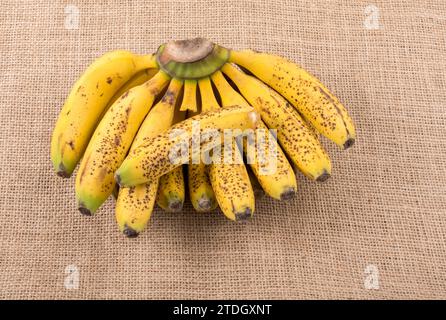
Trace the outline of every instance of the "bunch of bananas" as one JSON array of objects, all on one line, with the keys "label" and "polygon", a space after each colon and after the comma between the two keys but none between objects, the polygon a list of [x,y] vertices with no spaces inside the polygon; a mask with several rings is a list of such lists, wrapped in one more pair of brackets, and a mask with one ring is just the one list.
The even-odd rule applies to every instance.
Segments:
[{"label": "bunch of bananas", "polygon": [[[92,64],[74,85],[58,118],[51,141],[51,157],[56,173],[62,177],[70,177],[80,160],[75,189],[80,212],[91,216],[112,193],[116,198],[116,218],[120,231],[129,237],[137,236],[145,227],[150,218],[155,202],[166,211],[174,212],[182,209],[187,188],[193,207],[199,212],[208,212],[220,207],[226,218],[237,221],[245,220],[254,214],[255,197],[264,193],[275,199],[284,200],[293,197],[297,190],[296,169],[312,180],[324,181],[331,176],[331,162],[319,139],[319,133],[331,140],[345,150],[355,142],[355,128],[345,108],[333,94],[316,78],[296,64],[278,56],[246,50],[239,51],[227,49],[202,38],[181,41],[171,41],[160,46],[155,54],[137,55],[121,50],[107,53]],[[263,139],[256,139],[275,148],[263,152],[263,158],[271,161],[248,161],[251,157],[260,156],[251,143],[232,137],[223,144],[221,139],[194,139],[194,121],[199,121],[201,133],[205,129],[223,130],[230,129],[264,129]],[[200,146],[199,153],[187,152],[181,161],[171,161],[171,148],[181,141]],[[222,153],[211,152],[222,146],[224,155],[228,145],[234,152],[230,155],[233,161],[203,161],[206,151],[213,159],[222,157]],[[266,173],[268,164],[274,160],[274,170]],[[267,128],[276,129],[274,134]]]}]

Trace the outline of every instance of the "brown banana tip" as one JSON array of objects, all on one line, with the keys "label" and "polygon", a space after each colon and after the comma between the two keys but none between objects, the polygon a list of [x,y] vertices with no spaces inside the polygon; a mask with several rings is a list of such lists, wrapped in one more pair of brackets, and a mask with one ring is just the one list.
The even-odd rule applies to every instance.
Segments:
[{"label": "brown banana tip", "polygon": [[177,199],[169,201],[168,206],[169,210],[173,212],[181,211],[183,206],[183,201]]},{"label": "brown banana tip", "polygon": [[324,170],[324,172],[318,177],[316,179],[317,182],[323,182],[330,178],[331,176],[329,172],[328,174],[328,172]]},{"label": "brown banana tip", "polygon": [[70,174],[66,171],[66,170],[65,166],[61,163],[58,167],[58,171],[55,173],[60,177],[64,178],[68,178],[72,175]]},{"label": "brown banana tip", "polygon": [[344,150],[345,150],[349,148],[354,145],[355,141],[355,139],[353,138],[349,138],[344,144],[344,146],[343,144]]},{"label": "brown banana tip", "polygon": [[291,187],[287,188],[280,196],[280,200],[288,200],[294,198],[296,192],[295,188]]},{"label": "brown banana tip", "polygon": [[134,238],[138,237],[139,233],[137,231],[126,225],[124,227],[123,233],[126,237],[130,238]]},{"label": "brown banana tip", "polygon": [[253,110],[248,113],[248,117],[250,121],[251,121],[254,126],[257,126],[260,119],[260,118],[259,114],[255,111]]},{"label": "brown banana tip", "polygon": [[250,218],[252,214],[252,210],[250,208],[246,208],[245,211],[241,212],[239,212],[235,213],[235,221],[239,222],[246,221]]},{"label": "brown banana tip", "polygon": [[210,210],[212,206],[212,204],[210,200],[206,198],[200,198],[198,201],[198,207],[202,210]]},{"label": "brown banana tip", "polygon": [[92,216],[92,212],[88,209],[82,204],[79,204],[79,208],[77,209],[81,212],[80,213],[86,216]]}]

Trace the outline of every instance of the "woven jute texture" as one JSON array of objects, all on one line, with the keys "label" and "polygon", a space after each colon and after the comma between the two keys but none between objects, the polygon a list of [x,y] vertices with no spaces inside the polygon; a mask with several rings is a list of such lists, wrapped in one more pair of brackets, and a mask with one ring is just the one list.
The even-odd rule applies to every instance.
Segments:
[{"label": "woven jute texture", "polygon": [[[320,298],[374,299],[391,298],[446,298],[446,5],[444,1],[374,1],[372,5],[366,1],[281,0],[219,1],[18,1],[2,0],[0,8],[0,298],[37,299],[85,299],[260,298],[283,299]],[[53,173],[49,157],[50,136],[58,113],[74,81],[93,60],[109,50],[121,48],[140,53],[152,52],[166,40],[190,38],[201,35],[229,48],[248,48],[279,54],[300,63],[327,84],[347,106],[357,126],[358,138],[354,147],[344,152],[324,140],[334,165],[332,178],[324,184],[314,183],[299,175],[299,193],[293,201],[279,202],[264,198],[258,201],[255,216],[249,223],[241,225],[230,222],[220,213],[196,214],[188,202],[182,214],[167,214],[156,208],[147,230],[138,239],[128,239],[118,232],[114,218],[114,200],[108,200],[95,217],[89,218],[78,214],[74,193],[74,179],[60,179]],[[69,279],[79,275],[78,289]]]}]

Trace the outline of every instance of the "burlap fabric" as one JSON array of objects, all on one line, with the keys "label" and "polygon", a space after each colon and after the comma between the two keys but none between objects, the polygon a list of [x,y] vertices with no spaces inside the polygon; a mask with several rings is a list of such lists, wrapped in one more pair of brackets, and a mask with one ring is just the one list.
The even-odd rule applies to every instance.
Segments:
[{"label": "burlap fabric", "polygon": [[[270,298],[274,299],[325,298],[446,298],[446,112],[446,5],[444,1],[374,1],[375,8],[366,1],[265,1],[73,1],[3,1],[0,6],[0,167],[0,298],[38,299],[73,298]],[[112,49],[123,48],[141,53],[154,51],[165,40],[188,38],[202,35],[228,47],[249,48],[276,53],[299,62],[322,79],[345,103],[357,124],[358,140],[353,149],[343,152],[325,141],[334,164],[334,175],[327,183],[317,185],[299,175],[299,192],[295,201],[281,202],[265,199],[258,201],[255,219],[241,226],[228,221],[219,213],[196,215],[187,203],[183,214],[166,214],[157,209],[146,232],[136,239],[128,239],[119,233],[114,220],[113,201],[109,200],[96,217],[88,218],[78,213],[74,196],[74,178],[65,181],[53,173],[49,158],[50,135],[58,113],[73,82],[94,58]],[[66,267],[73,264],[79,275],[79,289],[67,285]],[[79,23],[76,29],[76,13],[79,9]]]}]

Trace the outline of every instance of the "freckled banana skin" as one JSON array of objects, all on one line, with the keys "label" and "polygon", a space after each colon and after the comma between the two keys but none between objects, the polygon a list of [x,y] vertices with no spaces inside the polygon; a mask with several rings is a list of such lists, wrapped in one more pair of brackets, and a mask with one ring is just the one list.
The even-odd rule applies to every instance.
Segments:
[{"label": "freckled banana skin", "polygon": [[[121,187],[119,193],[116,205],[116,220],[120,231],[128,237],[136,237],[143,231],[150,219],[156,199],[159,185],[159,179],[155,179],[149,182],[130,187]],[[137,146],[141,145],[145,139],[148,139],[157,135],[164,131],[168,130],[172,123],[174,118],[175,105],[178,94],[181,88],[181,83],[173,79],[168,87],[169,94],[152,108],[144,120],[132,144],[129,154],[133,153]]]},{"label": "freckled banana skin", "polygon": [[114,175],[115,171],[123,161],[140,126],[151,107],[155,97],[169,81],[169,77],[164,72],[159,71],[156,76],[147,82],[139,86],[133,88],[123,95],[114,103],[103,117],[91,139],[81,163],[76,179],[76,195],[81,213],[88,215],[93,214],[108,197],[112,192],[115,184]]},{"label": "freckled banana skin", "polygon": [[216,209],[218,205],[208,174],[208,169],[204,163],[197,164],[188,164],[188,177],[189,195],[192,204],[194,208],[197,212],[208,212]]},{"label": "freckled banana skin", "polygon": [[[131,186],[151,181],[174,169],[182,164],[190,162],[192,139],[193,138],[192,125],[193,121],[199,121],[201,130],[214,129],[221,131],[225,129],[255,129],[259,120],[259,116],[252,107],[233,106],[220,110],[203,113],[183,121],[173,126],[167,131],[151,139],[145,140],[143,144],[139,146],[126,158],[117,171],[115,175],[116,179],[121,186]],[[182,142],[189,146],[189,159],[181,159],[180,163],[170,161],[169,155],[174,146],[178,145]],[[217,142],[215,139],[209,140],[200,140],[200,145],[201,154],[221,144],[221,140]],[[180,136],[173,137],[172,130],[181,130],[185,133]]]},{"label": "freckled banana skin", "polygon": [[[185,199],[185,187],[183,170],[183,166],[180,166],[169,172],[159,178],[159,184],[158,191],[156,199],[156,203],[166,212],[179,212],[182,210]],[[186,113],[185,111],[181,111],[181,106],[180,110],[174,113],[174,118],[172,123],[175,124],[185,119]],[[184,86],[186,82],[185,80]],[[184,93],[183,96],[184,99]]]},{"label": "freckled banana skin", "polygon": [[116,206],[116,218],[119,230],[125,235],[130,238],[137,237],[145,228],[150,218],[155,202],[158,186],[158,181],[154,181],[156,182],[143,184],[126,188],[121,188],[118,195]]},{"label": "freckled banana skin", "polygon": [[[239,150],[237,144],[233,141],[232,149],[233,163],[229,164],[224,164],[222,159],[220,164],[214,164],[209,166],[209,177],[218,203],[224,215],[229,219],[235,221],[243,221],[252,217],[255,209],[255,199],[254,194],[248,174]],[[224,145],[224,148],[231,148],[230,143],[229,146]]]},{"label": "freckled banana skin", "polygon": [[119,89],[111,99],[108,104],[107,108],[105,110],[104,114],[113,104],[119,98],[126,92],[132,88],[140,85],[146,82],[152,78],[158,72],[158,68],[150,68],[152,69],[148,69],[142,70],[137,73]]},{"label": "freckled banana skin", "polygon": [[119,89],[123,85],[140,70],[157,67],[155,57],[151,55],[139,56],[127,51],[118,50],[107,53],[92,63],[74,85],[61,111],[52,135],[51,146],[51,159],[55,170],[58,175],[64,177],[70,177],[86,148],[95,128],[106,108],[110,100]]},{"label": "freckled banana skin", "polygon": [[158,194],[157,195],[156,202],[164,211],[169,212],[178,212],[182,210],[185,198],[185,188],[184,181],[183,170],[182,166],[176,168],[168,173],[160,177],[159,182]]},{"label": "freckled banana skin", "polygon": [[287,60],[281,57],[270,54],[255,52],[251,50],[233,51],[230,52],[229,61],[244,67],[287,99],[302,115],[309,122],[323,135],[345,149],[351,146],[354,142],[356,137],[354,125],[344,106],[339,101],[319,80],[298,65]]},{"label": "freckled banana skin", "polygon": [[283,149],[295,166],[309,178],[314,180],[323,181],[330,177],[331,173],[331,162],[327,154],[320,143],[316,135],[299,114],[283,97],[260,81],[251,76],[247,75],[229,63],[221,69],[236,85],[242,94],[248,101],[260,114],[263,120],[269,128],[277,129],[277,138]]},{"label": "freckled banana skin", "polygon": [[[194,209],[198,212],[208,212],[216,209],[218,205],[208,174],[208,167],[199,159],[201,163],[190,163],[188,166],[188,176],[189,196]],[[211,83],[209,77],[198,80],[198,84],[201,101],[201,111],[204,112],[214,110],[218,110],[219,106],[213,93]],[[198,113],[190,113],[195,115]]]},{"label": "freckled banana skin", "polygon": [[[294,172],[285,155],[278,145],[276,140],[270,136],[269,130],[263,121],[259,121],[257,129],[262,129],[265,134],[265,139],[262,145],[254,149],[254,156],[260,154],[255,152],[260,148],[264,148],[265,152],[265,163],[259,162],[259,158],[255,159],[249,164],[254,174],[266,193],[275,199],[288,199],[293,197],[297,189],[297,184]],[[231,104],[236,104],[245,106],[249,106],[248,102],[237,92],[232,88],[223,76],[221,72],[218,71],[213,74],[212,79],[218,90],[224,107]],[[275,144],[276,153],[275,157],[269,154],[268,145],[270,141]],[[276,170],[266,170],[271,169],[268,165],[273,165]],[[256,135],[260,132],[256,132],[255,138],[261,138]],[[245,142],[245,153],[248,145]],[[275,158],[276,162],[272,162]]]},{"label": "freckled banana skin", "polygon": [[[233,161],[238,160],[238,163],[229,162],[225,164],[223,157],[219,163],[211,163],[208,167],[209,176],[212,189],[214,193],[217,202],[224,215],[229,219],[239,221],[247,219],[253,215],[255,208],[255,203],[254,194],[250,186],[250,182],[237,145],[233,142],[232,146],[233,150]],[[202,95],[202,111],[218,110],[220,107],[214,95],[209,77],[201,82],[200,90]],[[230,101],[233,103],[223,104],[223,107],[228,107],[231,105],[241,105],[234,101]],[[219,92],[223,88],[216,86]],[[223,102],[229,102],[227,99]],[[217,84],[221,84],[217,80]]]},{"label": "freckled banana skin", "polygon": [[[138,86],[144,83],[153,77],[158,71],[158,69],[153,68],[151,69],[146,69],[141,71],[136,74],[126,83],[122,86],[109,102],[109,103],[104,113],[108,110],[111,105],[127,91],[134,87]],[[119,187],[116,183],[112,194],[115,200],[118,198]]]},{"label": "freckled banana skin", "polygon": [[[258,148],[262,148],[265,152],[264,158],[266,162],[259,161],[259,152],[255,152],[256,160],[250,166],[255,176],[265,192],[267,194],[271,197],[278,200],[287,200],[292,198],[295,196],[297,189],[297,180],[293,169],[287,158],[275,139],[269,131],[267,126],[263,122],[259,122],[259,129],[263,129],[265,133],[264,140],[256,136],[257,141],[261,140],[264,141],[259,143]],[[274,142],[276,149],[276,153],[275,157],[269,154],[269,144]],[[245,143],[245,152],[249,154],[247,145]]]}]

